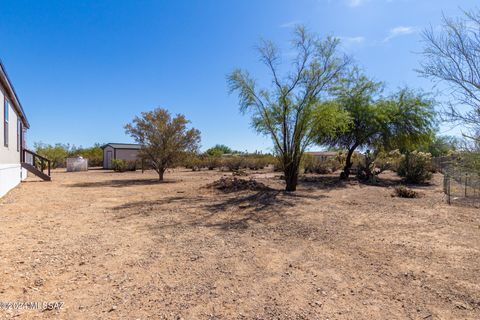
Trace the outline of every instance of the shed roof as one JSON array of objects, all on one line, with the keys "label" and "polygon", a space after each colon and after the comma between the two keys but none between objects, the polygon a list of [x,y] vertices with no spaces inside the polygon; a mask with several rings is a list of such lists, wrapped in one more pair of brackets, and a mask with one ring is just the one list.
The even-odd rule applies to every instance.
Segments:
[{"label": "shed roof", "polygon": [[115,149],[128,149],[139,150],[141,147],[141,145],[139,144],[118,143],[108,143],[100,147],[103,149],[107,147],[108,146],[110,146]]},{"label": "shed roof", "polygon": [[4,93],[9,97],[9,101],[18,114],[25,128],[29,128],[30,126],[25,113],[16,93],[14,88],[10,80],[3,64],[0,59],[0,84],[4,87],[7,92]]}]

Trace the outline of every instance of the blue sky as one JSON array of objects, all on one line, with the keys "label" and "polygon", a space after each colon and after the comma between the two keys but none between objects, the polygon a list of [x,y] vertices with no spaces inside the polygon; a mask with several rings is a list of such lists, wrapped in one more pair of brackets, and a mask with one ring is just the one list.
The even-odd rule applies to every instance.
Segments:
[{"label": "blue sky", "polygon": [[[271,140],[253,133],[248,117],[240,114],[236,96],[228,94],[225,76],[236,67],[246,68],[259,78],[264,78],[266,71],[259,62],[254,47],[260,38],[272,39],[284,48],[286,56],[293,26],[299,23],[320,34],[341,37],[345,51],[353,56],[369,75],[388,84],[390,91],[405,85],[430,91],[432,83],[418,77],[414,70],[419,64],[421,46],[419,33],[427,26],[438,26],[443,11],[447,16],[459,16],[462,10],[474,8],[478,1],[468,0],[272,0],[133,1],[0,1],[0,54],[31,123],[27,138],[30,146],[35,142],[54,143],[58,142],[89,146],[96,142],[131,142],[122,127],[139,113],[161,106],[175,113],[184,113],[202,133],[202,147],[207,148],[217,143],[226,144],[238,150],[270,150]],[[442,126],[442,133],[456,133]]]}]

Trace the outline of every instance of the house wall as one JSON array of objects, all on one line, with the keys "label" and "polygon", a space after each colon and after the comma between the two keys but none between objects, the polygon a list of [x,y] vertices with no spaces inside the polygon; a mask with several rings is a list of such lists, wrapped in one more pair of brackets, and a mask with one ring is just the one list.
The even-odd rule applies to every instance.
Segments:
[{"label": "house wall", "polygon": [[7,192],[16,186],[27,177],[27,171],[21,168],[20,161],[20,153],[19,148],[17,151],[17,136],[18,116],[12,105],[9,102],[9,124],[8,131],[9,139],[8,147],[5,147],[4,142],[4,106],[5,92],[4,88],[0,86],[0,197],[4,196]]},{"label": "house wall", "polygon": [[0,164],[0,197],[4,196],[6,193],[16,186],[23,180],[25,180],[27,176],[27,172],[25,169],[21,168],[20,164]]},{"label": "house wall", "polygon": [[0,164],[20,164],[20,151],[17,150],[17,136],[18,116],[11,103],[9,103],[9,142],[8,147],[4,147],[4,92],[6,92],[0,86],[0,152]]}]

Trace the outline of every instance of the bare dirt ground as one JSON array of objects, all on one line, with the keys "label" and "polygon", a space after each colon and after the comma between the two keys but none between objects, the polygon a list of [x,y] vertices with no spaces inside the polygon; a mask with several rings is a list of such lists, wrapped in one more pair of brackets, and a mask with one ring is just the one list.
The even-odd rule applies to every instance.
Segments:
[{"label": "bare dirt ground", "polygon": [[281,193],[282,182],[271,173],[250,174],[275,190],[224,193],[203,187],[227,173],[211,171],[194,172],[183,170],[167,173],[167,183],[157,183],[154,172],[115,173],[98,170],[85,173],[53,172],[53,182],[41,182],[31,178],[0,200],[0,301],[63,301],[61,310],[0,310],[0,318],[53,319],[480,319],[480,210],[472,208],[449,206],[442,201],[441,176],[436,175],[432,186],[417,187],[424,197],[417,199],[391,198],[396,181],[392,174],[383,175],[384,186],[367,186],[355,182],[340,183],[333,177],[311,178],[301,183],[299,191],[293,194]]}]

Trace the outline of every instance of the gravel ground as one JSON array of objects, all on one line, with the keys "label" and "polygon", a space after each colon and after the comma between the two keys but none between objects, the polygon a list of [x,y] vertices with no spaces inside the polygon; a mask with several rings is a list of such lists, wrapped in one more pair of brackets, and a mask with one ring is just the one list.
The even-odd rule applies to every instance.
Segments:
[{"label": "gravel ground", "polygon": [[[392,198],[393,186],[399,183],[393,174],[383,174],[381,186],[362,185],[353,180],[341,184],[334,176],[310,177],[301,182],[298,193],[283,193],[281,180],[270,172],[251,173],[246,179],[253,178],[269,187],[256,191],[248,190],[229,192],[204,187],[228,174],[214,171],[195,172],[180,170],[168,172],[164,183],[158,183],[153,172],[114,173],[100,170],[93,170],[86,173],[53,172],[53,182],[41,182],[32,178],[0,199],[0,241],[2,245],[0,264],[0,318],[50,319],[480,319],[480,210],[471,208],[449,206],[444,203],[440,175],[435,176],[432,185],[414,188],[422,195],[417,199]],[[62,302],[62,308],[41,310],[2,310],[2,302],[29,302]]]}]

